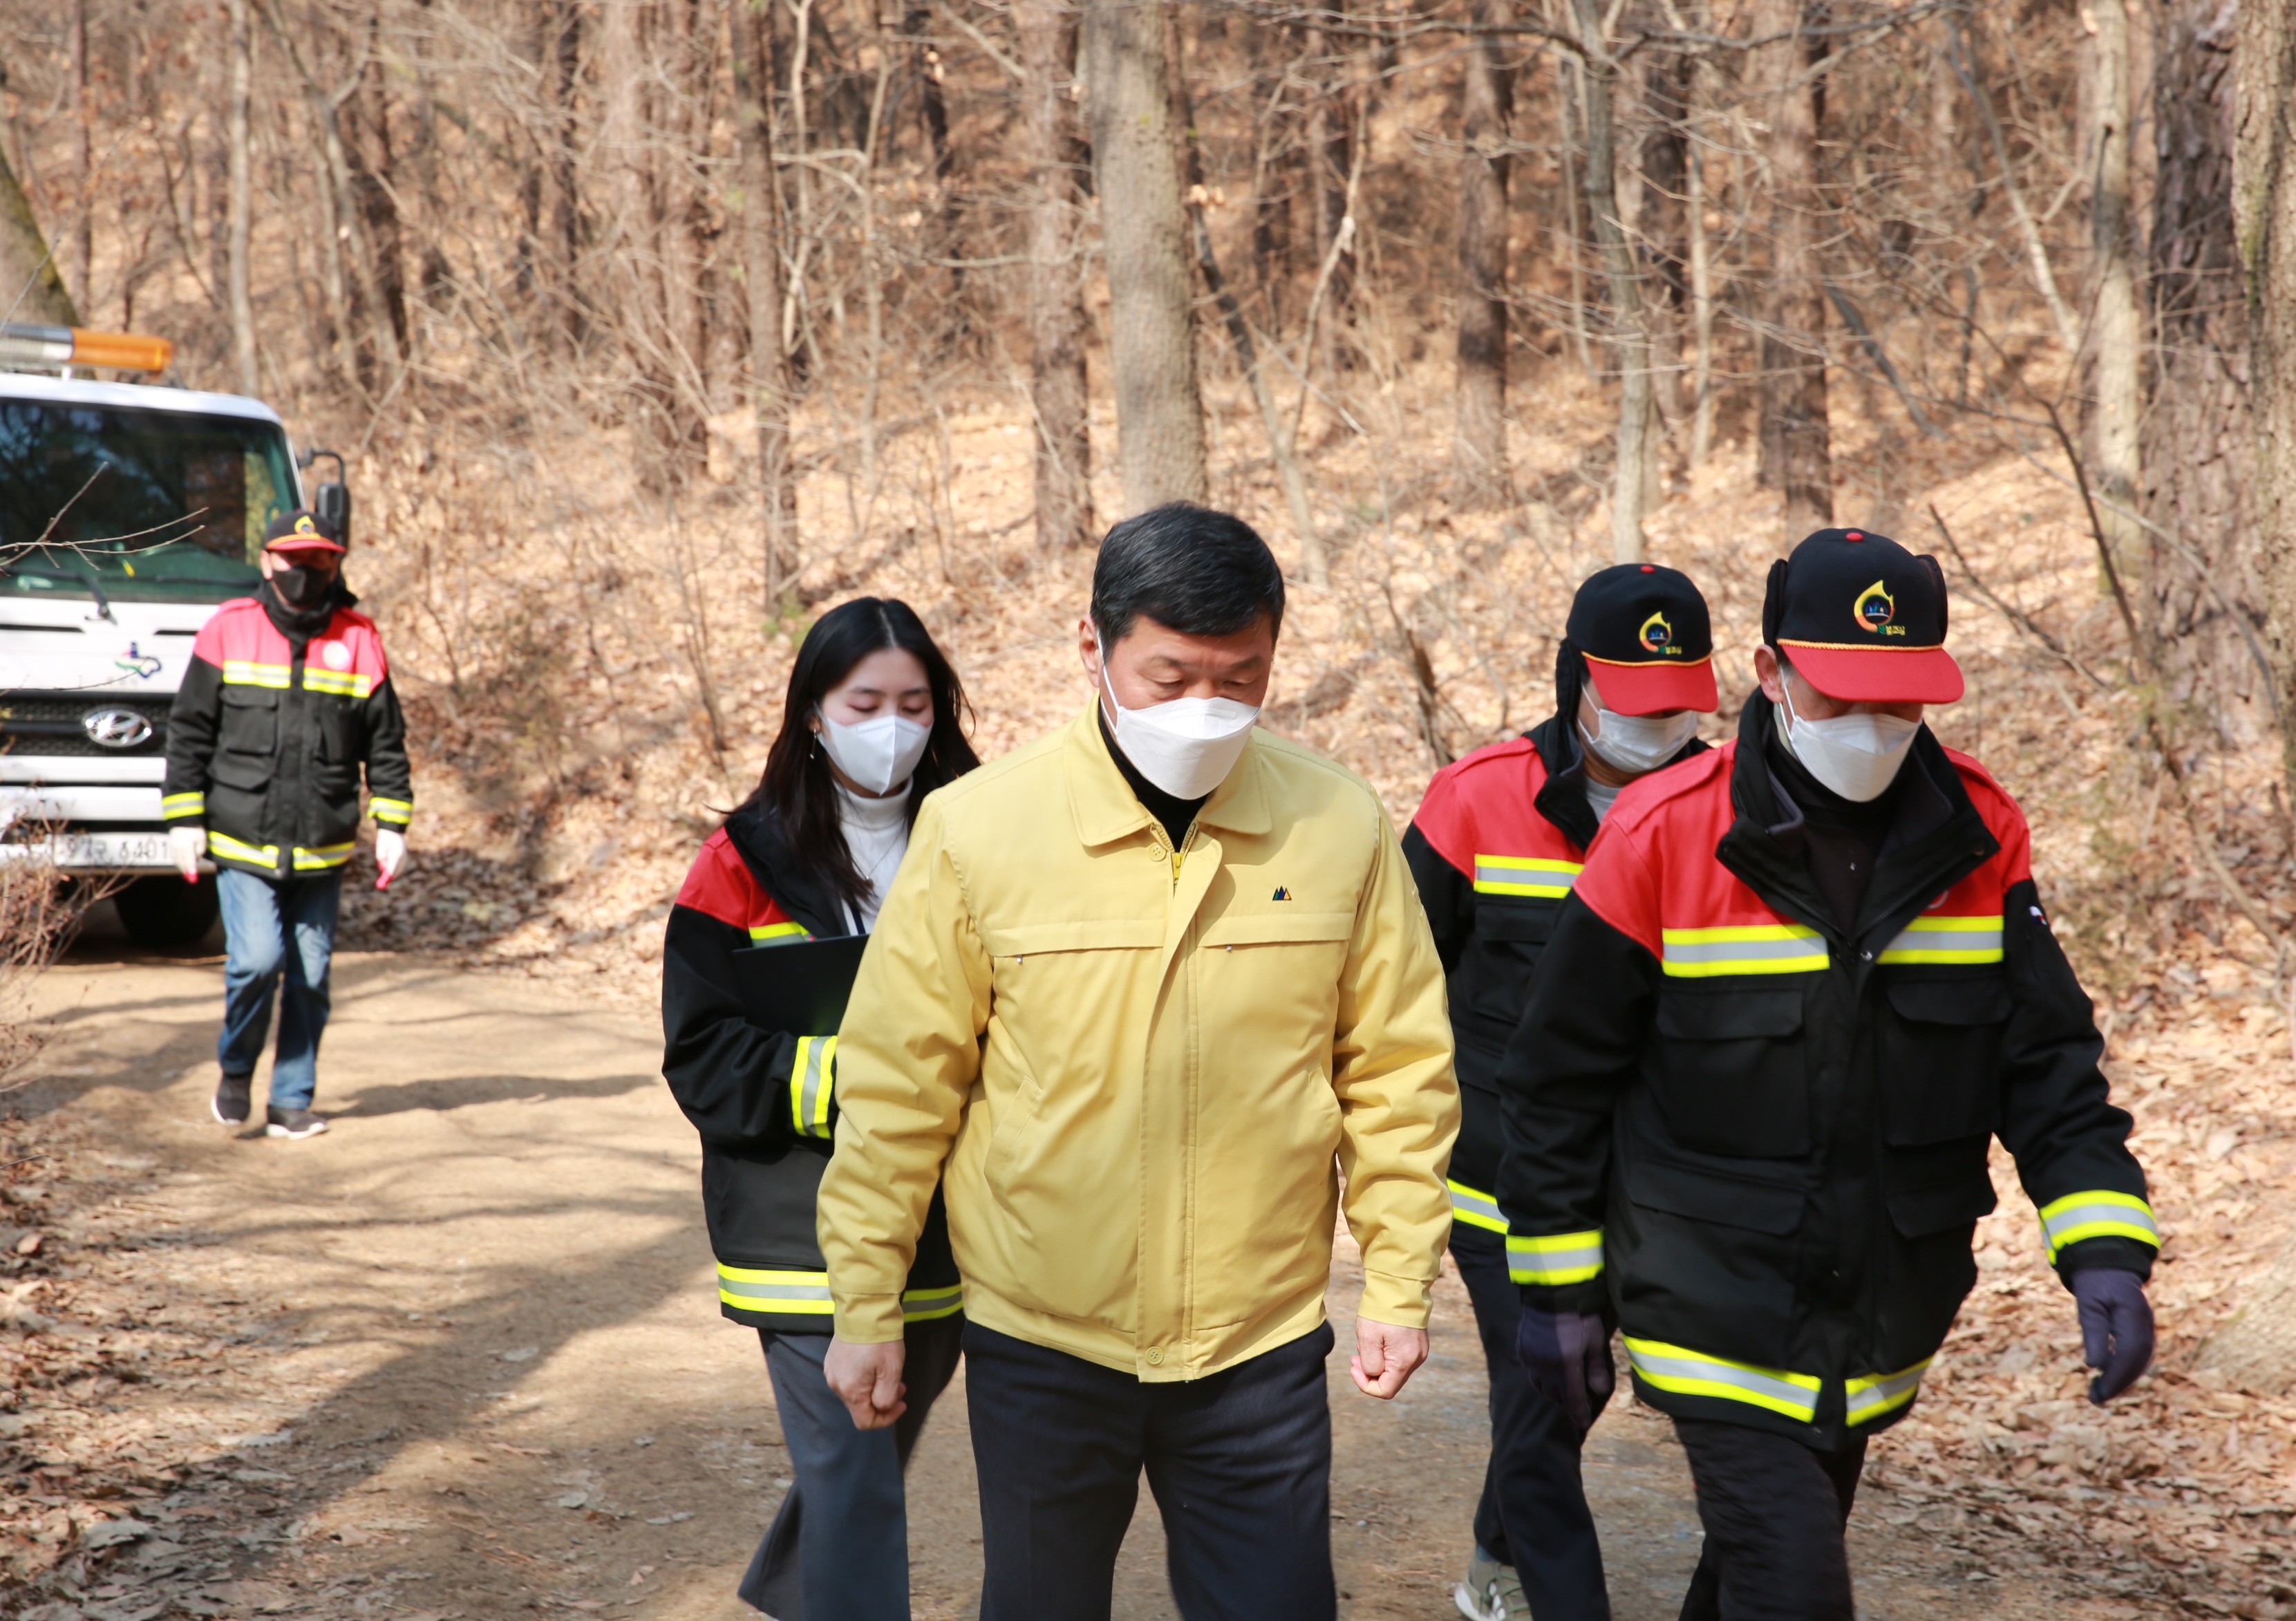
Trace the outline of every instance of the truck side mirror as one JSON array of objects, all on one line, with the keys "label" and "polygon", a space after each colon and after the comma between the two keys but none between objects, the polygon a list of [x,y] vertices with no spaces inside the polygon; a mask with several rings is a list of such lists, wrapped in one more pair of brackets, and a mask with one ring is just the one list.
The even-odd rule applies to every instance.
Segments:
[{"label": "truck side mirror", "polygon": [[347,482],[336,481],[320,483],[314,492],[311,509],[322,526],[346,547],[349,546],[352,502]]}]

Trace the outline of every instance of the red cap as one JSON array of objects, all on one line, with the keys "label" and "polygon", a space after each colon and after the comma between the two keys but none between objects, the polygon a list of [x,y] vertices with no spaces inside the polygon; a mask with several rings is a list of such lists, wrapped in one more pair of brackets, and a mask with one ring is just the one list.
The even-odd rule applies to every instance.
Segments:
[{"label": "red cap", "polygon": [[1951,704],[1962,699],[1965,680],[1956,661],[1943,646],[1892,648],[1817,644],[1783,639],[1776,645],[1808,683],[1827,697],[1842,702]]},{"label": "red cap", "polygon": [[341,555],[348,550],[343,543],[331,534],[314,513],[299,508],[282,514],[268,525],[265,549],[275,552],[318,551]]},{"label": "red cap", "polygon": [[1632,662],[1611,661],[1587,654],[1585,661],[1603,708],[1620,715],[1636,716],[1681,710],[1711,712],[1718,707],[1718,695],[1710,656],[1685,663]]}]

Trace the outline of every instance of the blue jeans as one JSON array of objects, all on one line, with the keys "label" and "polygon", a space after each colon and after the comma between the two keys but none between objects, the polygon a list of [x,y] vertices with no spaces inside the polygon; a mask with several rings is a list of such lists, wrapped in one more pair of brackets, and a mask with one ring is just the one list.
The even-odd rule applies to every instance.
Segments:
[{"label": "blue jeans", "polygon": [[219,902],[226,936],[225,1021],[217,1049],[218,1066],[228,1075],[250,1075],[258,1065],[268,1032],[274,992],[281,987],[280,1027],[269,1099],[273,1107],[289,1110],[309,1107],[316,1090],[316,1057],[330,1009],[329,974],[341,889],[341,870],[276,881],[226,867],[217,873]]}]

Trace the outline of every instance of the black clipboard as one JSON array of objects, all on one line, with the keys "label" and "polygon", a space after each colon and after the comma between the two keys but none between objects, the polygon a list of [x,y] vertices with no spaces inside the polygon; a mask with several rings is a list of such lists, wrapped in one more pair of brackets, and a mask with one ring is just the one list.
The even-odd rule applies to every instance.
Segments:
[{"label": "black clipboard", "polygon": [[852,935],[752,946],[730,953],[738,980],[734,987],[749,1020],[762,1028],[802,1035],[832,1035],[840,1025],[867,941],[866,935]]}]

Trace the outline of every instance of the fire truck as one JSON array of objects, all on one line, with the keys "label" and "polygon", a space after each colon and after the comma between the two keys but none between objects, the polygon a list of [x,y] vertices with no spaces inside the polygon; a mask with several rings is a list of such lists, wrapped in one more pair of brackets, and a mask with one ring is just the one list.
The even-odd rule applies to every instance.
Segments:
[{"label": "fire truck", "polygon": [[[180,947],[205,936],[217,917],[214,882],[188,883],[173,868],[160,806],[168,714],[198,631],[220,603],[255,592],[265,530],[276,514],[306,505],[301,474],[319,458],[332,457],[338,477],[314,489],[308,505],[348,531],[349,503],[340,456],[315,448],[296,458],[279,415],[258,399],[164,384],[173,350],[167,339],[20,324],[0,325],[0,861],[51,862],[76,876],[123,881],[115,901],[129,936],[148,948]],[[99,381],[99,371],[138,381]]]}]

